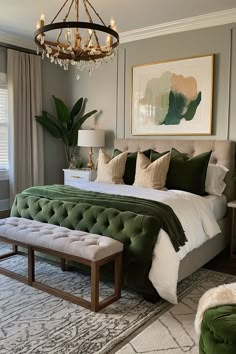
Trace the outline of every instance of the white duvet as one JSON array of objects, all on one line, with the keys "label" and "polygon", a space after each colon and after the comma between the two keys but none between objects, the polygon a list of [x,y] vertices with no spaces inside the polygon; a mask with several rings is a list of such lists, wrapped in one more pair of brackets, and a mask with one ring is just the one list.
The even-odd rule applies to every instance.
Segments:
[{"label": "white duvet", "polygon": [[177,291],[178,273],[180,261],[190,252],[201,245],[210,238],[221,232],[214,215],[206,199],[202,197],[186,192],[174,190],[166,191],[162,191],[125,185],[118,185],[89,182],[80,183],[80,188],[104,193],[131,196],[158,201],[167,204],[172,208],[179,219],[185,232],[188,242],[177,252],[175,251],[168,236],[164,230],[160,230],[158,238],[154,249],[152,265],[149,274],[149,278],[161,297],[172,303],[177,303]]}]

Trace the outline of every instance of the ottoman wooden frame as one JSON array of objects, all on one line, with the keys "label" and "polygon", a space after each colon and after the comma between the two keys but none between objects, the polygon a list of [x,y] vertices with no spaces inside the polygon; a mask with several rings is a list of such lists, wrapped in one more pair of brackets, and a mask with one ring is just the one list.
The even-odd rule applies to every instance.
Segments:
[{"label": "ottoman wooden frame", "polygon": [[[121,297],[121,285],[122,263],[122,252],[119,252],[105,258],[95,261],[80,257],[64,253],[51,249],[33,245],[0,236],[0,241],[11,244],[13,248],[12,252],[10,252],[0,255],[0,260],[16,255],[18,252],[18,246],[28,249],[28,277],[17,274],[4,268],[0,267],[0,273],[15,279],[38,289],[46,292],[63,299],[79,305],[91,310],[97,312],[117,300]],[[91,268],[91,302],[82,298],[54,288],[36,281],[35,276],[35,251],[37,251],[61,258],[61,268],[64,272],[66,269],[66,260],[72,261],[86,265]],[[115,266],[114,283],[114,293],[101,301],[99,301],[99,290],[100,268],[103,265],[112,261],[114,261]]]}]

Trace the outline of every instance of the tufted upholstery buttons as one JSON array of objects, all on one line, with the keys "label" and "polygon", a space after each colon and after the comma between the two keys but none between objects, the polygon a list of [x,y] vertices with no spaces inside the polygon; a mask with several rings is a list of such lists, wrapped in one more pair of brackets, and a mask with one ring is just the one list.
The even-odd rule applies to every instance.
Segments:
[{"label": "tufted upholstery buttons", "polygon": [[[123,243],[128,251],[132,253],[143,252],[143,240],[150,235],[150,230],[156,223],[156,219],[149,216],[145,216],[130,212],[121,212],[115,209],[98,206],[94,206],[84,203],[78,204],[70,202],[63,202],[56,200],[49,200],[45,198],[41,199],[40,197],[28,195],[20,194],[16,196],[16,201],[12,209],[11,216],[19,217],[23,217],[27,219],[32,219],[40,222],[49,223],[48,226],[58,225],[66,228],[83,232],[98,234],[110,237]],[[152,218],[152,222],[144,223],[147,218]],[[39,206],[41,209],[39,212]]]}]

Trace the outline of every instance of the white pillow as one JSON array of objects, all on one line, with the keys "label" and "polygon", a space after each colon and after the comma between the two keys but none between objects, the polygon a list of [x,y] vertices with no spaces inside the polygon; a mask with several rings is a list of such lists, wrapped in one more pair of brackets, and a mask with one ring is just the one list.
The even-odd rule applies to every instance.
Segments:
[{"label": "white pillow", "polygon": [[226,186],[224,179],[226,175],[226,173],[230,170],[225,167],[221,165],[209,164],[207,170],[206,178],[205,183],[205,189],[207,193],[214,195],[221,196]]}]

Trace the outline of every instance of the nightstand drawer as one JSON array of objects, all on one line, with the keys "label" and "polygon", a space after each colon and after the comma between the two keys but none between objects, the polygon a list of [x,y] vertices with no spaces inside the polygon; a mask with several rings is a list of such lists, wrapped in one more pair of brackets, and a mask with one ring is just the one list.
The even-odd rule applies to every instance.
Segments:
[{"label": "nightstand drawer", "polygon": [[68,169],[64,169],[64,184],[70,184],[70,182],[73,182],[73,184],[77,182],[90,181],[94,181],[96,178],[96,170],[88,170]]}]

